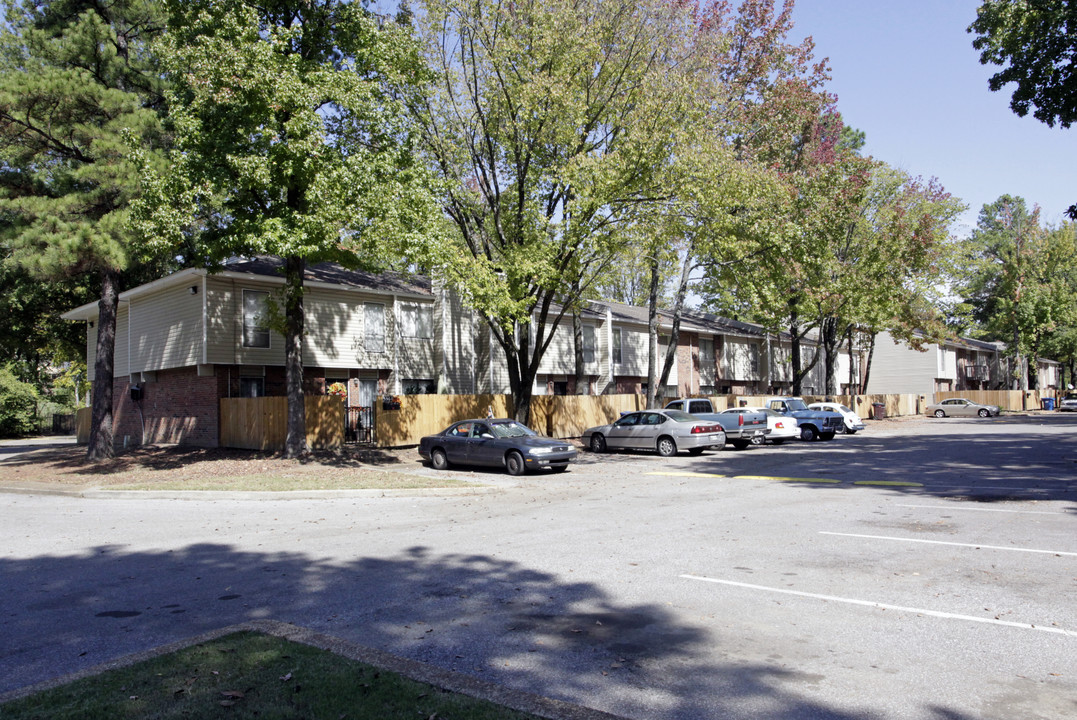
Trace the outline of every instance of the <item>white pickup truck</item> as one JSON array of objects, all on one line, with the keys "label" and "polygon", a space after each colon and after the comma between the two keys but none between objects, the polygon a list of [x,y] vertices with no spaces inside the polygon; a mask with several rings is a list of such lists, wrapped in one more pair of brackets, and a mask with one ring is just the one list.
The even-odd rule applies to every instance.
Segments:
[{"label": "white pickup truck", "polygon": [[727,443],[739,450],[749,448],[755,436],[765,437],[770,431],[766,414],[760,412],[740,413],[735,415],[715,412],[713,405],[708,398],[686,398],[670,401],[664,409],[677,409],[720,424],[725,431]]}]

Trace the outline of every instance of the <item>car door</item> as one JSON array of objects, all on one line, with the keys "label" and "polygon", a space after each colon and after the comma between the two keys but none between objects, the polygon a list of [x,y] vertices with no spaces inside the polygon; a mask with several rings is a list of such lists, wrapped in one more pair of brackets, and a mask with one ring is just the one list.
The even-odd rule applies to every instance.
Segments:
[{"label": "car door", "polygon": [[644,449],[652,449],[656,447],[657,439],[659,435],[663,433],[663,424],[669,419],[660,413],[648,412],[642,414],[641,420],[633,432],[633,447]]},{"label": "car door", "polygon": [[447,457],[450,462],[464,464],[468,463],[468,446],[470,442],[471,427],[475,424],[467,421],[453,426],[446,435],[444,443]]},{"label": "car door", "polygon": [[633,447],[632,442],[634,442],[632,434],[636,428],[642,417],[642,413],[630,413],[618,419],[610,428],[606,441],[607,447],[616,448],[628,448]]},{"label": "car door", "polygon": [[477,422],[472,425],[470,436],[467,442],[468,463],[478,465],[499,465],[501,461],[501,454],[499,444],[493,436],[490,427],[485,423]]}]

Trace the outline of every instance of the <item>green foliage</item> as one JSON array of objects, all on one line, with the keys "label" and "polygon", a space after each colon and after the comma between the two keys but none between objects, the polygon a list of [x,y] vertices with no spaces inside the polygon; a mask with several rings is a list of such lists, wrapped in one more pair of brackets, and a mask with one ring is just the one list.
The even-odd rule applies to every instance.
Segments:
[{"label": "green foliage", "polygon": [[34,385],[18,380],[10,365],[0,366],[0,437],[10,437],[37,432],[37,413],[38,393]]},{"label": "green foliage", "polygon": [[425,260],[431,248],[430,226],[438,211],[427,190],[429,177],[412,153],[411,131],[402,105],[405,98],[418,91],[426,75],[406,32],[392,23],[381,22],[358,3],[281,1],[262,3],[201,1],[169,3],[171,28],[155,47],[175,86],[169,94],[177,143],[168,171],[146,173],[146,194],[138,209],[142,232],[167,246],[182,241],[193,227],[205,256],[218,260],[233,255],[299,256],[310,262],[333,260],[349,266],[381,267]]},{"label": "green foliage", "polygon": [[1005,195],[982,208],[976,229],[968,241],[965,254],[959,263],[960,291],[976,332],[988,338],[1007,342],[1011,353],[1019,357],[1034,357],[1051,348],[1060,353],[1060,360],[1072,357],[1073,328],[1077,325],[1077,236],[1074,225],[1069,223],[1055,228],[1041,226],[1038,208],[1029,209],[1023,198]]},{"label": "green foliage", "polygon": [[1052,127],[1057,122],[1066,129],[1077,119],[1077,74],[1073,60],[1077,47],[1077,5],[1069,0],[988,0],[977,11],[977,17],[967,30],[977,35],[972,47],[981,51],[981,63],[997,65],[1004,68],[989,79],[990,90],[997,91],[1011,83],[1016,84],[1009,107],[1022,118],[1032,109],[1034,117]]}]

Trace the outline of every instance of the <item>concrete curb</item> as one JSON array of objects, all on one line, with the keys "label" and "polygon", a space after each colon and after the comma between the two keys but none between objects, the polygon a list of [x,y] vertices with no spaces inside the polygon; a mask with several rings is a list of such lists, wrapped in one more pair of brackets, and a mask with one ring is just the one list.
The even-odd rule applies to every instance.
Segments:
[{"label": "concrete curb", "polygon": [[112,670],[126,667],[242,631],[258,632],[321,649],[349,659],[369,664],[448,691],[491,702],[517,711],[529,713],[548,720],[627,720],[623,717],[522,691],[513,690],[500,685],[363,646],[292,624],[269,620],[259,620],[228,626],[146,651],[132,654],[67,675],[1,694],[0,704],[22,698]]}]

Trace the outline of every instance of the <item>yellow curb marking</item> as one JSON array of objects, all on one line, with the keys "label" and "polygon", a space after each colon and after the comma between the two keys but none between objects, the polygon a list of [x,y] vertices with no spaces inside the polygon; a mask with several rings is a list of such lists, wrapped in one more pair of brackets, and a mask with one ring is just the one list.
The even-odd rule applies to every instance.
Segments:
[{"label": "yellow curb marking", "polygon": [[740,475],[735,478],[740,479],[769,480],[783,482],[801,482],[810,483],[833,484],[841,484],[840,480],[820,478],[808,478],[786,477],[771,476],[751,475]]},{"label": "yellow curb marking", "polygon": [[689,472],[649,472],[645,475],[657,476],[680,477],[716,478],[726,478],[729,476],[716,474]]}]

